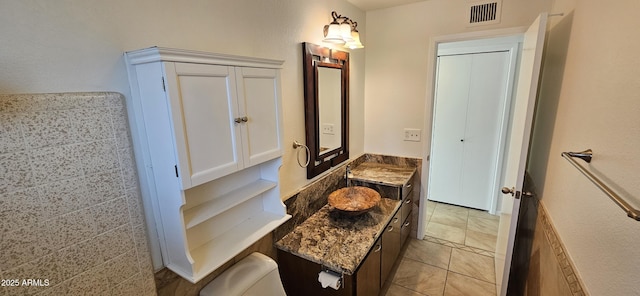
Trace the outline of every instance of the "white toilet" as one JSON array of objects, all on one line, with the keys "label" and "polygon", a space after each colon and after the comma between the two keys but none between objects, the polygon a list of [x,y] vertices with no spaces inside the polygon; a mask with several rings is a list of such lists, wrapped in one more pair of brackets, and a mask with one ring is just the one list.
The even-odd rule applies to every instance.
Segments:
[{"label": "white toilet", "polygon": [[231,267],[204,287],[200,292],[200,296],[251,296],[255,295],[268,296],[286,296],[279,274],[277,263],[267,256],[260,253],[254,252]]}]

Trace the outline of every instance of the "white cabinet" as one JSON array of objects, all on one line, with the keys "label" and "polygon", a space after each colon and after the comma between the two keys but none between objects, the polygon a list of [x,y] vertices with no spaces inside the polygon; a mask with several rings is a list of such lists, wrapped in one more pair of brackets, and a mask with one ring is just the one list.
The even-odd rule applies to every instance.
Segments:
[{"label": "white cabinet", "polygon": [[174,62],[164,62],[165,79],[176,142],[178,167],[183,189],[187,189],[250,166],[281,156],[280,134],[279,83],[278,71],[274,69],[240,67]]},{"label": "white cabinet", "polygon": [[280,198],[278,175],[282,152],[282,120],[279,69],[283,61],[239,57],[154,47],[126,53],[127,64],[132,93],[131,107],[135,121],[134,142],[145,206],[149,205],[147,219],[153,219],[157,233],[163,265],[195,283],[290,218]]}]

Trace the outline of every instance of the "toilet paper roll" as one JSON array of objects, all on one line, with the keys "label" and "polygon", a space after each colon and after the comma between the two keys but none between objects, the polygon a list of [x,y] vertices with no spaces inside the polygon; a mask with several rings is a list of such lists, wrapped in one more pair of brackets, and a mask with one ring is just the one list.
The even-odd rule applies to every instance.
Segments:
[{"label": "toilet paper roll", "polygon": [[322,284],[320,285],[324,288],[330,287],[336,290],[340,289],[341,283],[341,277],[332,273],[325,271],[321,271],[318,277],[318,281]]}]

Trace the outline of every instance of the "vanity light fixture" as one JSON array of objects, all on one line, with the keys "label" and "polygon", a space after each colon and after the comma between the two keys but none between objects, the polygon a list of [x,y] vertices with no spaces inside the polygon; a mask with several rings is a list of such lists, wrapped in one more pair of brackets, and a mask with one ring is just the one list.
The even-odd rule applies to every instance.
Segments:
[{"label": "vanity light fixture", "polygon": [[330,24],[324,26],[324,37],[323,42],[338,44],[343,44],[343,46],[352,49],[363,48],[357,28],[357,22],[356,22],[345,16],[339,15],[333,10],[331,14],[333,20]]}]

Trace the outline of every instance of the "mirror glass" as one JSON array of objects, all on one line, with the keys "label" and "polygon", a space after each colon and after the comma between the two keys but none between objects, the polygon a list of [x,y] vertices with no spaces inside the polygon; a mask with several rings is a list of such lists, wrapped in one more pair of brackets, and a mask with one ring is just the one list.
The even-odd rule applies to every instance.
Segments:
[{"label": "mirror glass", "polygon": [[348,149],[348,109],[349,65],[349,53],[308,43],[303,43],[303,62],[305,105],[306,144],[309,149],[310,161],[307,167],[307,178],[310,179],[314,177],[349,158]]},{"label": "mirror glass", "polygon": [[323,155],[341,147],[341,73],[341,69],[332,67],[324,66],[320,64],[318,67],[318,85],[319,129],[319,155]]}]

